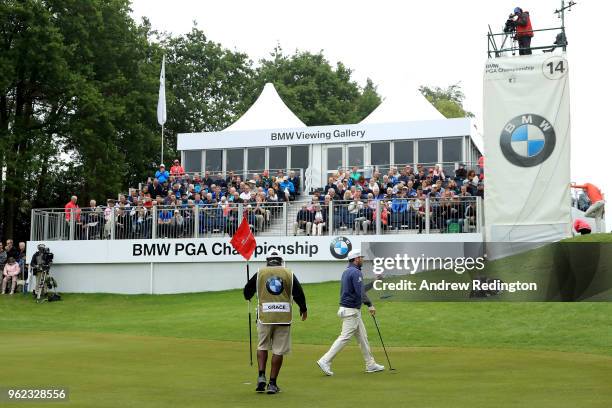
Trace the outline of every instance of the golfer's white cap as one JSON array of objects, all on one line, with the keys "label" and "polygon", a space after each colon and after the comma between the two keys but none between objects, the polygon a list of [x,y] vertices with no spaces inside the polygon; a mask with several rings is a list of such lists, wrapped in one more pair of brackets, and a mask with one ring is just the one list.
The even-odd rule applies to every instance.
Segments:
[{"label": "golfer's white cap", "polygon": [[360,250],[353,250],[349,252],[348,259],[349,261],[362,256]]}]

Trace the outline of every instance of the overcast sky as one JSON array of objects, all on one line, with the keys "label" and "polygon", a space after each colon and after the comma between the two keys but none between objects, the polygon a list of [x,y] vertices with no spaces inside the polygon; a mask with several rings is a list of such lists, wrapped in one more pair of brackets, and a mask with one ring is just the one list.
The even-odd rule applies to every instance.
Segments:
[{"label": "overcast sky", "polygon": [[[415,88],[422,84],[445,86],[460,82],[466,94],[465,106],[480,119],[482,110],[482,79],[487,47],[486,35],[488,23],[499,32],[509,13],[517,6],[529,11],[535,29],[560,26],[560,21],[553,13],[560,5],[560,0],[534,0],[522,3],[500,0],[458,1],[454,0],[404,1],[356,1],[310,0],[306,2],[271,0],[220,1],[192,0],[133,0],[133,14],[136,19],[147,16],[155,29],[176,33],[189,32],[194,19],[210,39],[228,48],[245,52],[255,61],[268,56],[278,42],[288,54],[297,49],[315,52],[322,50],[331,63],[341,61],[354,70],[354,77],[362,86],[368,77],[374,80],[382,97],[407,87]],[[577,0],[577,4],[566,16],[570,70],[572,122],[572,180],[578,182],[590,181],[598,185],[608,195],[612,194],[612,180],[611,136],[607,119],[612,116],[611,53],[611,32],[605,32],[612,20],[612,2],[607,0]],[[538,33],[531,45],[552,43],[555,34]],[[612,223],[610,214],[607,218],[608,231]]]}]

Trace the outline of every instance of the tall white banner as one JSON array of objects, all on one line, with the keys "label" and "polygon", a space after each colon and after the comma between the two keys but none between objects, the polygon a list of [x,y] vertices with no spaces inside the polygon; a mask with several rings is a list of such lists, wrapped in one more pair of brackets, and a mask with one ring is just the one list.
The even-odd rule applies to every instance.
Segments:
[{"label": "tall white banner", "polygon": [[485,210],[486,240],[491,242],[510,241],[536,241],[545,242],[558,240],[570,235],[570,123],[568,62],[565,54],[545,54],[496,58],[487,61],[484,78],[484,132],[485,154]]}]

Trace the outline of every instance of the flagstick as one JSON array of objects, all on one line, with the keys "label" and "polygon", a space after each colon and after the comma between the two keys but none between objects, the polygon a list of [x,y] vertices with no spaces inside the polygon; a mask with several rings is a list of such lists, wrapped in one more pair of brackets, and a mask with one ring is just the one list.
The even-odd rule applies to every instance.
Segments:
[{"label": "flagstick", "polygon": [[[248,303],[248,315],[249,337],[249,351],[250,365],[253,366],[252,340],[252,326],[251,305],[251,301],[249,298]],[[247,283],[249,282],[250,278],[249,265],[248,260],[246,263]]]}]

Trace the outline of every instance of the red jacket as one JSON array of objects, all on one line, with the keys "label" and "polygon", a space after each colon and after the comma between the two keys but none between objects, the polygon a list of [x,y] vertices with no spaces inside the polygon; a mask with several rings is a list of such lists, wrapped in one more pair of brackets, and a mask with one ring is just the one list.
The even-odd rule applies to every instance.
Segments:
[{"label": "red jacket", "polygon": [[573,188],[579,188],[585,190],[587,195],[589,198],[591,202],[591,204],[594,204],[599,201],[603,200],[603,195],[598,187],[593,184],[589,183],[585,183],[584,185],[572,185]]},{"label": "red jacket", "polygon": [[79,204],[75,204],[70,201],[65,206],[65,217],[66,221],[70,221],[71,219],[71,212],[74,212],[75,218],[78,222],[80,219],[80,209],[78,205]]},{"label": "red jacket", "polygon": [[518,15],[516,31],[516,37],[533,37],[533,32],[532,25],[530,20],[529,11],[524,11],[519,15]]},{"label": "red jacket", "polygon": [[585,221],[579,218],[574,221],[574,229],[577,233],[578,232],[582,229],[585,229],[590,231],[591,229],[590,225]]}]

